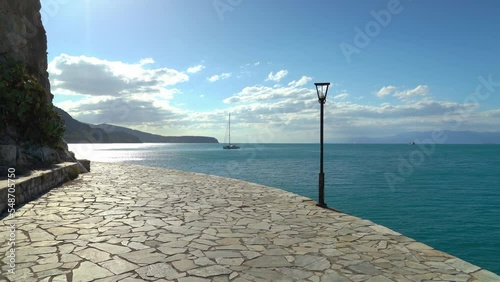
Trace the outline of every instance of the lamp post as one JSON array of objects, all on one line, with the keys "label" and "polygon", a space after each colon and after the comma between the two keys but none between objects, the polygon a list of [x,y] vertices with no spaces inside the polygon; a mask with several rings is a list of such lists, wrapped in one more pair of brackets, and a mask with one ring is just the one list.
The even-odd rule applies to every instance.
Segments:
[{"label": "lamp post", "polygon": [[323,135],[324,113],[324,105],[326,101],[328,90],[330,83],[315,83],[319,104],[320,102],[320,161],[319,184],[319,197],[317,205],[321,207],[326,208],[327,206],[324,200],[324,182],[323,159]]}]

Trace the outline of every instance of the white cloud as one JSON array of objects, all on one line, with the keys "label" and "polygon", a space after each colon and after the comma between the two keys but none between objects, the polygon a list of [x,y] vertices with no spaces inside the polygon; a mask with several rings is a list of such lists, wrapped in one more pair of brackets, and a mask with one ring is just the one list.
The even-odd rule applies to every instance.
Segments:
[{"label": "white cloud", "polygon": [[173,69],[165,68],[145,68],[146,65],[154,63],[153,59],[149,58],[141,60],[139,64],[131,64],[118,61],[111,61],[85,56],[73,56],[62,54],[53,59],[49,64],[48,71],[53,93],[60,94],[68,94],[122,97],[135,94],[162,95],[170,95],[166,87],[188,81],[189,77],[184,73]]},{"label": "white cloud", "polygon": [[49,64],[48,70],[52,87],[52,91],[55,95],[64,94],[78,95],[80,98],[57,103],[56,105],[67,111],[76,118],[84,122],[93,123],[110,123],[128,125],[159,122],[163,122],[171,116],[181,113],[179,109],[172,107],[169,102],[175,93],[179,94],[180,90],[171,86],[187,81],[189,77],[183,72],[167,68],[144,68],[155,61],[150,58],[142,59],[139,63],[131,64],[118,61],[110,61],[92,57],[80,56],[73,56],[62,54],[53,59]]},{"label": "white cloud", "polygon": [[[445,121],[445,116],[450,113],[471,113],[460,129],[467,130],[484,127],[491,122],[485,123],[488,119],[478,113],[477,105],[435,100],[429,97],[425,97],[427,92],[425,87],[415,87],[414,89],[404,90],[398,92],[393,90],[392,96],[396,93],[411,93],[413,98],[419,98],[411,103],[396,100],[395,103],[384,103],[380,105],[366,105],[357,99],[353,101],[347,101],[352,96],[346,92],[335,95],[332,100],[325,108],[326,139],[331,141],[348,142],[351,138],[363,136],[380,136],[396,134],[401,132],[434,130],[448,127],[449,122]],[[252,128],[271,127],[277,140],[271,139],[265,140],[265,142],[285,142],[287,137],[293,140],[303,140],[293,136],[309,136],[317,133],[317,124],[318,114],[316,94],[314,89],[284,86],[270,87],[257,85],[246,87],[236,94],[223,101],[232,107],[226,110],[238,116],[238,124],[250,132]],[[496,115],[496,120],[500,122],[500,110]],[[255,129],[254,135],[259,135],[259,131]],[[496,114],[489,113],[489,119]]]},{"label": "white cloud", "polygon": [[152,123],[166,120],[173,116],[179,114],[170,110],[164,109],[150,101],[136,100],[119,98],[101,101],[98,103],[84,103],[73,109],[73,112],[77,112],[76,117],[83,121],[95,124],[103,123],[120,124],[133,124]]},{"label": "white cloud", "polygon": [[231,77],[232,74],[230,73],[221,73],[223,74],[216,75],[210,76],[212,77],[207,78],[211,83],[215,82],[219,80],[227,79],[227,78]]},{"label": "white cloud", "polygon": [[113,99],[113,97],[109,96],[83,96],[85,97],[77,101],[69,100],[64,101],[56,103],[54,103],[55,106],[65,110],[66,111],[72,115],[77,115],[79,112],[76,110],[80,105],[85,104],[97,104],[101,102],[109,99]]},{"label": "white cloud", "polygon": [[344,100],[349,97],[349,94],[345,93],[344,93],[334,96],[334,99],[339,100]]},{"label": "white cloud", "polygon": [[[146,130],[167,135],[199,135],[216,136],[222,143],[224,135],[221,125],[227,124],[227,112],[232,112],[235,142],[313,142],[312,136],[318,136],[318,125],[319,113],[315,89],[286,87],[274,88],[256,85],[243,88],[238,94],[227,99],[228,107],[224,109],[207,110],[206,112],[182,110],[169,106],[168,103],[161,104],[150,101],[134,99],[128,100],[117,98],[108,99],[101,96],[91,96],[87,101],[79,103],[69,102],[58,106],[72,108],[70,112],[83,121],[97,123],[108,122],[125,125],[141,130]],[[376,137],[417,130],[422,131],[445,128],[451,124],[445,117],[449,113],[467,113],[467,117],[460,126],[460,130],[494,128],[500,121],[500,110],[479,113],[477,105],[433,100],[426,97],[412,104],[405,104],[398,101],[376,105],[366,105],[343,100],[348,94],[342,93],[335,96],[325,107],[325,138],[329,141],[347,142],[355,137],[366,136]]]},{"label": "white cloud", "polygon": [[187,72],[190,73],[196,73],[206,68],[204,67],[206,66],[200,65],[196,65],[198,66],[194,66],[187,69]]},{"label": "white cloud", "polygon": [[141,67],[142,65],[153,64],[155,62],[153,58],[144,58],[146,59],[141,59],[140,62]]},{"label": "white cloud", "polygon": [[405,90],[394,93],[394,96],[398,98],[399,99],[403,100],[417,96],[425,96],[429,94],[429,90],[427,85],[419,85],[413,89]]},{"label": "white cloud", "polygon": [[304,100],[311,99],[316,97],[315,90],[311,89],[304,88],[284,87],[280,87],[276,84],[275,87],[259,86],[254,86],[246,87],[238,93],[231,97],[225,99],[224,102],[228,104],[253,102],[292,97],[296,100]]},{"label": "white cloud", "polygon": [[405,100],[418,96],[425,96],[429,94],[429,87],[426,85],[419,85],[413,89],[400,90],[398,87],[394,86],[386,86],[381,88],[377,93],[377,97],[384,97],[390,95],[397,98],[401,100]]},{"label": "white cloud", "polygon": [[[327,140],[345,142],[355,137],[366,136],[382,136],[411,131],[424,131],[445,128],[450,125],[445,118],[447,114],[456,112],[461,113],[466,112],[470,114],[461,126],[460,130],[470,130],[476,128],[484,128],[491,123],[492,116],[496,116],[495,120],[500,122],[500,111],[489,113],[487,119],[484,114],[480,115],[476,105],[434,100],[426,98],[411,104],[393,103],[386,103],[379,105],[366,105],[334,98],[325,108],[325,123],[327,127],[325,132]],[[287,142],[286,138],[295,141],[311,142],[311,139],[301,139],[297,136],[307,136],[316,135],[318,130],[317,123],[319,113],[315,91],[307,89],[293,89],[286,87],[276,89],[262,86],[251,86],[243,89],[239,94],[229,98],[224,102],[231,104],[226,110],[237,116],[234,126],[240,126],[242,131],[259,136],[261,128],[269,128],[273,133],[270,139],[260,140],[260,142]],[[346,97],[343,92],[339,98]]]},{"label": "white cloud", "polygon": [[270,72],[267,79],[265,80],[267,81],[271,80],[272,81],[278,82],[285,77],[288,73],[288,71],[286,70],[281,70],[274,74],[272,73],[274,72]]},{"label": "white cloud", "polygon": [[299,87],[305,85],[309,82],[312,81],[312,77],[304,76],[302,76],[298,81],[294,80],[288,84],[289,86],[294,87]]},{"label": "white cloud", "polygon": [[384,86],[386,87],[382,87],[377,93],[377,97],[384,97],[392,93],[397,90],[397,87],[393,86]]},{"label": "white cloud", "polygon": [[[188,110],[189,105],[172,102],[171,98],[177,93],[181,92],[179,84],[189,79],[187,73],[165,68],[151,68],[154,60],[148,58],[134,64],[123,63],[82,56],[60,55],[50,62],[49,69],[54,94],[79,94],[82,99],[78,101],[66,101],[55,104],[83,122],[96,123],[111,123],[165,135],[201,135],[214,136],[223,142],[224,130],[220,130],[227,122],[227,112],[231,112],[234,119],[234,136],[236,142],[312,142],[317,140],[319,113],[315,87],[306,87],[312,78],[304,76],[287,84],[276,81],[273,87],[258,85],[242,87],[239,92],[224,100],[225,109],[208,109],[204,112]],[[460,125],[460,130],[497,130],[500,123],[500,110],[480,112],[477,105],[433,100],[430,96],[428,85],[419,85],[411,89],[400,89],[394,86],[386,86],[378,91],[377,96],[382,97],[390,96],[396,98],[380,105],[368,105],[357,99],[361,93],[353,93],[341,90],[325,107],[325,138],[329,141],[349,141],[352,137],[389,135],[407,131],[440,129],[456,125],[444,119],[448,113],[467,113],[467,117]],[[230,77],[231,73],[224,73],[213,76],[212,82]],[[207,93],[198,96],[205,99],[213,98]],[[275,74],[271,73],[273,78],[279,76],[280,71]],[[280,80],[287,74],[282,73]]]},{"label": "white cloud", "polygon": [[255,70],[261,63],[259,60],[258,62],[252,63],[248,63],[240,66],[240,74],[242,74],[236,77],[240,78],[242,77],[241,75],[251,76],[255,75]]}]

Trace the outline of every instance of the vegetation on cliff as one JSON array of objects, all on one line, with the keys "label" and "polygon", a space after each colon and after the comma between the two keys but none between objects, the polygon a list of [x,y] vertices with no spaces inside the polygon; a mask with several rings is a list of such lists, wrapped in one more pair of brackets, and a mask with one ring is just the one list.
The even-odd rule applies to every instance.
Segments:
[{"label": "vegetation on cliff", "polygon": [[18,143],[23,143],[46,146],[54,148],[61,142],[64,132],[64,126],[60,115],[55,112],[52,104],[46,100],[47,94],[44,88],[37,78],[33,75],[28,73],[24,64],[10,59],[0,58],[0,98],[3,102],[0,106],[0,134],[7,135],[8,128],[16,128],[18,133],[14,136],[10,136]]}]

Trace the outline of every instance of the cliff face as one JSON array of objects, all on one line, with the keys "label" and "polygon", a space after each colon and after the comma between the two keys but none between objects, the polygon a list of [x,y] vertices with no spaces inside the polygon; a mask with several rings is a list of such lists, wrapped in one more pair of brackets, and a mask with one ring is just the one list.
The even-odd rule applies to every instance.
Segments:
[{"label": "cliff face", "polygon": [[50,87],[47,70],[47,44],[46,33],[42,23],[40,13],[41,5],[39,0],[2,0],[0,3],[0,57],[9,57],[22,62],[26,64],[28,71],[37,77],[46,91],[48,100],[52,102],[52,96],[50,91]]},{"label": "cliff face", "polygon": [[[13,85],[6,81],[0,81],[2,88],[0,95],[3,104],[0,108],[0,120],[3,121],[0,130],[0,172],[9,167],[15,167],[19,170],[27,170],[47,166],[55,163],[67,161],[75,161],[74,157],[68,152],[66,143],[61,138],[48,144],[33,145],[37,143],[30,140],[23,139],[23,130],[33,125],[33,121],[48,120],[47,113],[51,114],[52,102],[47,69],[47,41],[45,29],[42,24],[40,12],[41,6],[40,0],[0,0],[0,72],[9,69],[9,60],[18,62],[26,66],[26,72],[38,80],[41,90],[21,93],[17,90],[9,91],[24,84],[32,84],[30,80]],[[26,108],[22,108],[21,102],[15,102],[17,98],[11,96],[14,92],[20,97],[26,97],[40,93],[39,100],[45,103],[37,104],[44,105],[44,111],[40,111],[38,117],[34,111],[35,117],[21,124],[4,123],[11,117],[26,112]],[[41,122],[41,125],[45,125],[50,130],[55,125]]]}]

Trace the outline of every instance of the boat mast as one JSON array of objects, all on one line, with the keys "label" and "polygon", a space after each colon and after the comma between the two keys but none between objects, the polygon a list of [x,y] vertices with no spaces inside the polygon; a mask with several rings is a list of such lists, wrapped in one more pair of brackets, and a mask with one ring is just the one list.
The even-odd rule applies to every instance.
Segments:
[{"label": "boat mast", "polygon": [[230,125],[230,112],[229,114],[229,145],[231,145],[230,138],[230,132],[231,134]]}]

